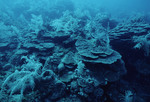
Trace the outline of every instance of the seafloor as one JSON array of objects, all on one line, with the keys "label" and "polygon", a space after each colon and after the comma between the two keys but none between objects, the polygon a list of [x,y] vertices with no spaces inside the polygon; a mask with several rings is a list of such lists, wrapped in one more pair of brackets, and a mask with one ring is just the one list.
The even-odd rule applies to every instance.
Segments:
[{"label": "seafloor", "polygon": [[79,9],[75,8],[72,2],[58,2],[47,7],[45,5],[41,6],[39,1],[33,8],[31,5],[20,5],[19,2],[12,4],[15,6],[9,5],[0,6],[0,102],[150,102],[150,13],[139,13],[135,12],[128,14],[112,15],[107,10],[90,8]]}]

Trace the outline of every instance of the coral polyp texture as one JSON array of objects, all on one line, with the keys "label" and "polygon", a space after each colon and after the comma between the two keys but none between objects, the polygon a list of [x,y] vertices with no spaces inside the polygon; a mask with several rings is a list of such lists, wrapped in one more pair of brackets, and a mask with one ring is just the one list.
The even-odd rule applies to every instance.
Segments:
[{"label": "coral polyp texture", "polygon": [[[130,9],[131,1],[125,2],[121,1],[113,2],[113,0],[109,3],[104,0],[100,1],[96,0],[91,1],[89,0],[18,0],[14,1],[10,0],[1,0],[0,3],[0,102],[150,102],[150,26],[150,16],[149,9],[143,12],[142,13],[143,8],[138,8],[139,11],[133,11],[137,8]],[[112,7],[114,3],[118,6]],[[130,3],[127,6],[126,3]]]}]

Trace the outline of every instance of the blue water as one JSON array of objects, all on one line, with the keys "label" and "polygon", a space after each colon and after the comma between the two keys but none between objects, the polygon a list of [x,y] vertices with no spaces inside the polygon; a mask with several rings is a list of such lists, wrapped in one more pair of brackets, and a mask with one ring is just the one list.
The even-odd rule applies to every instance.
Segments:
[{"label": "blue water", "polygon": [[150,0],[6,0],[0,0],[0,102],[150,102]]}]

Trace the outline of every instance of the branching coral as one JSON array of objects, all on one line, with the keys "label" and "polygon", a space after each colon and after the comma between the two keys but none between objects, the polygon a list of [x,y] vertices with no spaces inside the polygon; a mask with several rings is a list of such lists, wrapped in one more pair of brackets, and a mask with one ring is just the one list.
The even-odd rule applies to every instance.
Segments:
[{"label": "branching coral", "polygon": [[19,95],[23,96],[23,94],[28,88],[32,90],[34,89],[35,85],[35,79],[37,78],[38,74],[35,72],[31,73],[30,71],[22,71],[18,72],[20,71],[15,71],[15,72],[7,77],[2,86],[2,91],[8,90],[7,91],[8,94],[9,92],[10,96],[14,94],[21,94]]},{"label": "branching coral", "polygon": [[29,71],[34,72],[38,72],[42,66],[42,65],[36,58],[35,60],[35,56],[33,55],[28,58],[27,56],[22,56],[22,59],[25,59],[25,65],[24,63],[21,67],[23,71]]},{"label": "branching coral", "polygon": [[1,92],[7,94],[10,98],[9,100],[11,100],[11,97],[13,97],[14,94],[16,94],[20,96],[19,99],[20,100],[22,100],[23,95],[25,92],[29,92],[29,90],[31,91],[33,90],[35,86],[36,80],[39,80],[40,78],[40,74],[38,73],[40,69],[41,65],[39,62],[34,60],[34,58],[30,57],[30,59],[27,58],[27,57],[23,57],[26,58],[26,62],[28,62],[21,67],[23,68],[21,71],[17,71],[17,70],[13,73],[11,74],[7,77],[2,85],[1,90],[2,88]]},{"label": "branching coral", "polygon": [[17,36],[15,35],[17,35],[19,31],[16,27],[11,25],[12,26],[7,26],[5,23],[1,22],[0,23],[0,27],[1,25],[0,32],[0,38],[1,42],[8,42],[8,38],[9,39],[13,40],[11,39]]},{"label": "branching coral", "polygon": [[29,28],[32,32],[36,34],[42,29],[43,25],[43,19],[41,15],[37,16],[33,14],[32,15],[31,23],[29,25],[30,28]]},{"label": "branching coral", "polygon": [[144,51],[144,55],[147,56],[149,56],[150,52],[150,34],[146,34],[148,35],[140,36],[134,36],[133,39],[133,41],[137,44],[133,47],[136,49],[141,49],[141,47]]},{"label": "branching coral", "polygon": [[79,22],[79,19],[73,17],[69,11],[65,11],[63,16],[61,18],[57,19],[55,19],[55,20],[51,22],[51,26],[53,27],[56,32],[63,32],[67,34],[71,32],[74,33],[78,30],[79,24],[78,26]]}]

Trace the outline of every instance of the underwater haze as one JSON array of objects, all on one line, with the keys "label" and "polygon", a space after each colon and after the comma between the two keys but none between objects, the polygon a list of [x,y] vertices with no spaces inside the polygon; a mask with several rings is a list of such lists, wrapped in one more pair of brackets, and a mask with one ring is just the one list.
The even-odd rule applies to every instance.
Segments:
[{"label": "underwater haze", "polygon": [[150,102],[150,0],[0,0],[0,102]]}]

